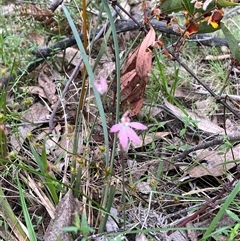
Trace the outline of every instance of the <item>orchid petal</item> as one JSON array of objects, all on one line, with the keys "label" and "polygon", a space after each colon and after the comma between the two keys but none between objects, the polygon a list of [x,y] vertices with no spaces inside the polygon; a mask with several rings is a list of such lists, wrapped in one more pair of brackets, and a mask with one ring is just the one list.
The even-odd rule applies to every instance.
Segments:
[{"label": "orchid petal", "polygon": [[126,117],[125,118],[129,116],[130,112],[128,109],[126,112],[125,110],[125,112],[122,116],[122,117]]},{"label": "orchid petal", "polygon": [[134,128],[138,130],[145,130],[148,128],[146,126],[140,123],[136,122],[131,122],[130,121],[129,126]]},{"label": "orchid petal", "polygon": [[111,127],[110,132],[113,133],[111,132],[116,132],[120,131],[120,130],[123,126],[123,124],[121,123],[117,124],[116,124]]},{"label": "orchid petal", "polygon": [[203,3],[198,1],[196,1],[194,5],[194,8],[198,9],[202,8]]},{"label": "orchid petal", "polygon": [[124,150],[126,148],[128,144],[128,140],[127,129],[128,129],[127,127],[123,127],[123,129],[122,127],[118,134],[118,136],[120,143]]},{"label": "orchid petal", "polygon": [[129,127],[127,128],[126,129],[126,133],[129,139],[135,143],[138,144],[142,143],[141,142],[140,138],[138,136],[134,130]]},{"label": "orchid petal", "polygon": [[108,85],[106,79],[102,77],[100,77],[100,79],[95,81],[94,84],[95,88],[96,88],[100,95],[102,95],[107,91],[108,87]]},{"label": "orchid petal", "polygon": [[105,78],[101,77],[100,76],[100,81],[102,88],[103,91],[106,92],[108,88],[107,80]]}]

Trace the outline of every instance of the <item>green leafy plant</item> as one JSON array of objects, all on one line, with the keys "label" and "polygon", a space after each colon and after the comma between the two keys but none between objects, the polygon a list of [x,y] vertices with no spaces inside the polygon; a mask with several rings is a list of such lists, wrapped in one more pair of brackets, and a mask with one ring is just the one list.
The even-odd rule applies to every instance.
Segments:
[{"label": "green leafy plant", "polygon": [[17,179],[19,191],[20,197],[21,205],[23,209],[23,212],[27,228],[28,232],[29,238],[31,241],[37,241],[37,239],[32,223],[28,210],[27,205],[25,200],[24,195],[21,184],[19,180],[19,178],[17,175]]},{"label": "green leafy plant", "polygon": [[240,183],[237,183],[236,185],[227,198],[223,204],[215,217],[212,221],[208,228],[201,239],[201,241],[203,241],[207,240],[208,237],[210,237],[217,224],[222,216],[225,212],[229,206],[233,201],[235,197],[239,191],[240,185]]},{"label": "green leafy plant", "polygon": [[75,233],[80,232],[83,237],[82,239],[83,241],[87,241],[90,233],[94,232],[94,229],[90,228],[87,221],[87,217],[85,212],[83,212],[81,216],[81,220],[80,221],[79,216],[76,212],[75,214],[75,218],[74,225],[75,226],[65,227],[61,230],[68,232],[73,232]]}]

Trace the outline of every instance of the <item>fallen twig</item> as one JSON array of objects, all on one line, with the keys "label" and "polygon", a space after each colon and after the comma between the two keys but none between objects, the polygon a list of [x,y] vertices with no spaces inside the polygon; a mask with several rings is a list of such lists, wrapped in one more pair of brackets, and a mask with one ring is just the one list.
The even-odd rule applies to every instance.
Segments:
[{"label": "fallen twig", "polygon": [[[221,94],[219,97],[222,99],[226,98],[227,96],[227,98],[235,100],[240,101],[240,96],[238,95],[225,94]],[[209,95],[209,92],[208,91],[200,90],[196,90],[192,91],[194,94],[203,95]]]},{"label": "fallen twig", "polygon": [[213,140],[193,146],[183,151],[182,153],[175,156],[174,159],[175,162],[180,161],[187,157],[187,155],[191,153],[192,152],[202,149],[207,149],[207,148],[222,144],[227,140],[231,142],[240,141],[240,135],[236,135],[234,136],[218,136],[213,139]]}]

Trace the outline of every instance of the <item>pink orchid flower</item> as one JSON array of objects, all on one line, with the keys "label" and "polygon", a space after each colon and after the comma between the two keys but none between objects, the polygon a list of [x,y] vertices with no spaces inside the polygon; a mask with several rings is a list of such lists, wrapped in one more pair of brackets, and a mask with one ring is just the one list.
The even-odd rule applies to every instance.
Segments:
[{"label": "pink orchid flower", "polygon": [[95,88],[96,88],[100,95],[102,95],[107,91],[108,87],[107,80],[105,78],[101,77],[100,78],[100,79],[95,81],[94,84]]},{"label": "pink orchid flower", "polygon": [[121,123],[113,125],[110,130],[110,132],[114,133],[118,132],[118,137],[120,141],[120,143],[124,150],[127,147],[129,140],[135,142],[133,143],[140,144],[141,142],[141,141],[139,137],[136,133],[132,128],[134,128],[138,130],[146,130],[147,128],[146,126],[140,123],[136,122],[130,122],[130,118],[128,117],[130,113],[129,111],[126,111],[123,115],[121,119]]}]

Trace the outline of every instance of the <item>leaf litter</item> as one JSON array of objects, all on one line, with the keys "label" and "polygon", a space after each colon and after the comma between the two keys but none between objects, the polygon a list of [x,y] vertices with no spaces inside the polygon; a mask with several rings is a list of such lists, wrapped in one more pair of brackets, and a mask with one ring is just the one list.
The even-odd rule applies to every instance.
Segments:
[{"label": "leaf litter", "polygon": [[38,122],[41,121],[48,121],[49,112],[47,108],[43,105],[39,103],[35,103],[29,108],[25,114],[23,114],[21,118],[22,118],[24,123],[16,129],[18,129],[19,130],[15,134],[11,135],[10,140],[10,142],[12,146],[15,151],[19,152],[22,147],[22,146],[28,135],[30,133],[35,129],[38,127]]}]

